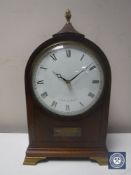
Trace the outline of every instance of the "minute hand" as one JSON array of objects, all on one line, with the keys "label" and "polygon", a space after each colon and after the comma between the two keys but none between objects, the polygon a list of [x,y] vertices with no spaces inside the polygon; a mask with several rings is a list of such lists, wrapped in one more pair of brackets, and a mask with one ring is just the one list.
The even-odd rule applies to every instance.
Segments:
[{"label": "minute hand", "polygon": [[69,80],[71,82],[73,80],[83,72],[86,70],[87,70],[88,66],[89,68],[91,64],[89,65],[85,68],[79,72],[79,73]]}]

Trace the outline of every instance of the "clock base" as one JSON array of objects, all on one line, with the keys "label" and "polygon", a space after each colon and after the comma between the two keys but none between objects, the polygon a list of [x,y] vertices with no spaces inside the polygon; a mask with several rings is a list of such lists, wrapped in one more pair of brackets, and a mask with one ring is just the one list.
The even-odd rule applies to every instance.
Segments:
[{"label": "clock base", "polygon": [[94,161],[95,161],[100,165],[107,165],[108,161],[107,156],[107,150],[104,146],[104,148],[96,147],[98,148],[28,148],[27,150],[25,159],[23,164],[26,165],[35,165],[39,162],[48,159],[67,159],[88,159]]}]

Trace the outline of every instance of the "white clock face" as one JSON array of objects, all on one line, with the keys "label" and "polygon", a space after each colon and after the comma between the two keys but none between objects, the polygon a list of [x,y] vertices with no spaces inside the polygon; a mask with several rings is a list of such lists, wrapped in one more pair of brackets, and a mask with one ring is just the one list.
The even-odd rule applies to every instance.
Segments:
[{"label": "white clock face", "polygon": [[99,98],[102,93],[104,85],[104,75],[103,70],[95,55],[88,49],[83,45],[81,45],[76,42],[66,41],[67,42],[62,42],[54,45],[50,47],[44,51],[40,53],[33,63],[32,72],[32,83],[33,91],[37,99],[41,105],[50,111],[61,116],[67,116],[67,117],[76,115],[81,114],[88,110],[97,102]]}]

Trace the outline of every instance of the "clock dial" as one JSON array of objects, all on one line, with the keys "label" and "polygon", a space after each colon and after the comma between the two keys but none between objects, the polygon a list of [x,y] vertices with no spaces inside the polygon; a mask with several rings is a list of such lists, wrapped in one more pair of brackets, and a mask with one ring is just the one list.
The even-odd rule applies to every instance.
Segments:
[{"label": "clock dial", "polygon": [[50,111],[61,116],[71,116],[81,114],[88,110],[97,102],[101,95],[103,90],[104,84],[104,75],[103,70],[95,54],[91,50],[80,44],[76,42],[66,41],[67,42],[62,42],[51,46],[47,49],[42,51],[37,57],[34,61],[32,68],[32,85],[34,94],[37,99],[41,105]]}]

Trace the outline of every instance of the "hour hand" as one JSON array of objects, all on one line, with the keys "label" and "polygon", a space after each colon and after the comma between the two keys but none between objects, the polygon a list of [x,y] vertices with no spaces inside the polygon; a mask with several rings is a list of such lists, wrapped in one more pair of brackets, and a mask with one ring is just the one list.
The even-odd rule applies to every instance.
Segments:
[{"label": "hour hand", "polygon": [[53,71],[53,75],[54,73],[57,77],[58,78],[59,78],[65,81],[65,82],[69,81],[67,80],[61,76],[62,75]]},{"label": "hour hand", "polygon": [[62,79],[66,84],[70,90],[72,90],[72,86],[71,85],[70,80],[67,80],[61,76],[62,75],[53,71],[53,75],[54,73],[57,77],[58,78]]},{"label": "hour hand", "polygon": [[55,73],[53,70],[53,74],[57,76],[59,78],[63,77],[60,75],[62,74]]}]

